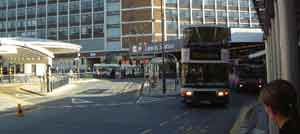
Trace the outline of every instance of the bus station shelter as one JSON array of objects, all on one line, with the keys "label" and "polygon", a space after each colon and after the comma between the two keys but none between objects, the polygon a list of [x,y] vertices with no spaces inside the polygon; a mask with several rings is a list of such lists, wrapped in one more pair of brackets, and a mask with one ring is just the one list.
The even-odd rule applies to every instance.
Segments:
[{"label": "bus station shelter", "polygon": [[49,40],[36,39],[28,38],[15,38],[0,38],[0,48],[1,64],[0,73],[11,74],[21,73],[28,74],[42,75],[46,74],[47,67],[52,67],[54,60],[58,55],[67,54],[75,54],[79,53],[81,46],[74,44],[55,41]]}]

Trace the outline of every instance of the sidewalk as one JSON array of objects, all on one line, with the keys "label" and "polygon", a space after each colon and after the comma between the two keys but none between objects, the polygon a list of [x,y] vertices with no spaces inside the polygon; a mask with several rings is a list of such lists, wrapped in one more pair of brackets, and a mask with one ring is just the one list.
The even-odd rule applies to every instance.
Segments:
[{"label": "sidewalk", "polygon": [[180,94],[180,85],[176,83],[175,79],[167,79],[166,82],[166,92],[164,95],[162,86],[163,84],[162,79],[160,82],[156,83],[153,83],[155,84],[151,86],[151,85],[148,81],[144,83],[144,86],[142,90],[141,88],[141,96],[148,96],[155,97],[172,96],[179,96]]}]

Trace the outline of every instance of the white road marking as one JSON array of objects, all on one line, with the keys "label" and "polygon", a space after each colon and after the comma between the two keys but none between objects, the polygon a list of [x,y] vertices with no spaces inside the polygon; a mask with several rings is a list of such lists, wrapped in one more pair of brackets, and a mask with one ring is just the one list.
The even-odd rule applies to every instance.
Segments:
[{"label": "white road marking", "polygon": [[165,101],[173,99],[176,99],[176,97],[169,97],[165,98],[151,97],[139,97],[139,99],[135,102],[138,104],[148,103],[155,102]]},{"label": "white road marking", "polygon": [[152,132],[152,129],[148,129],[144,131],[140,134],[148,134]]},{"label": "white road marking", "polygon": [[168,121],[165,121],[159,124],[161,127],[169,123]]},{"label": "white road marking", "polygon": [[92,101],[84,100],[85,99],[81,99],[75,98],[77,99],[73,98],[72,99],[72,103],[75,104],[81,104],[92,103]]},{"label": "white road marking", "polygon": [[62,106],[66,108],[71,108],[73,106]]}]

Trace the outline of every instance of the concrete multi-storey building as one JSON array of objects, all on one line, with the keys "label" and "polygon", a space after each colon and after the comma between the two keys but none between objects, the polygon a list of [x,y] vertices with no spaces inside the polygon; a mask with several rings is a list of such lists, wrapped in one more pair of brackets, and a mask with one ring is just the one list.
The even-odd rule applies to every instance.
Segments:
[{"label": "concrete multi-storey building", "polygon": [[[95,63],[104,62],[116,61],[121,58],[120,55],[126,55],[130,47],[137,44],[152,42],[158,42],[162,40],[162,30],[164,33],[164,40],[171,40],[183,37],[182,30],[187,26],[193,24],[213,24],[222,25],[230,27],[251,28],[255,28],[259,27],[259,22],[253,5],[252,0],[163,0],[163,4],[160,0],[0,0],[0,37],[13,37],[18,36],[47,39],[65,41],[80,44],[82,47],[81,51],[82,65],[91,65]],[[163,31],[161,27],[162,23],[165,26]],[[163,14],[161,11],[161,3],[163,8]],[[110,55],[116,55],[115,57]]]}]

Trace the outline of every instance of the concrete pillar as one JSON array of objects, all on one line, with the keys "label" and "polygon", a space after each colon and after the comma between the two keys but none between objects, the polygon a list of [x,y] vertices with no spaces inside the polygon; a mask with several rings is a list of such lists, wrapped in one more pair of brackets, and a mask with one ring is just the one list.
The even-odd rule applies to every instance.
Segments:
[{"label": "concrete pillar", "polygon": [[271,65],[272,65],[270,61],[271,61],[271,57],[269,56],[271,56],[270,52],[271,54],[270,49],[270,45],[269,47],[270,43],[269,45],[267,38],[264,42],[265,42],[265,46],[266,56],[266,63],[267,77],[267,81],[270,82],[271,80]]},{"label": "concrete pillar", "polygon": [[24,64],[24,73],[27,74],[32,74],[32,64]]},{"label": "concrete pillar", "polygon": [[300,75],[299,70],[299,49],[297,43],[297,36],[296,19],[295,14],[294,1],[292,0],[278,0],[278,5],[277,3],[278,11],[278,17],[280,18],[279,23],[280,38],[281,58],[281,63],[282,61],[281,68],[282,74],[281,78],[290,81],[299,89],[300,85],[299,84],[299,80]]},{"label": "concrete pillar", "polygon": [[280,64],[278,62],[280,58],[277,52],[278,47],[277,49],[277,47],[279,44],[276,39],[275,23],[275,21],[272,17],[271,22],[271,30],[270,28],[271,32],[270,34],[271,36],[272,48],[273,58],[273,62],[272,60],[273,64],[274,72],[273,71],[274,79],[278,79],[280,78],[279,74],[279,71],[280,67],[279,69]]},{"label": "concrete pillar", "polygon": [[272,29],[273,29],[275,33],[275,37],[276,47],[277,58],[276,56],[278,70],[277,71],[278,78],[281,78],[282,73],[281,68],[281,64],[282,64],[281,60],[280,56],[281,58],[281,54],[280,39],[280,31],[278,27],[279,27],[279,20],[280,18],[278,16],[278,10],[277,3],[278,5],[277,1],[274,1],[274,14],[275,12],[274,23]]}]

